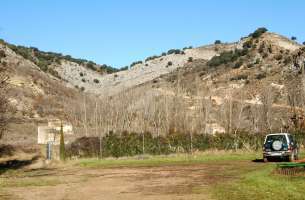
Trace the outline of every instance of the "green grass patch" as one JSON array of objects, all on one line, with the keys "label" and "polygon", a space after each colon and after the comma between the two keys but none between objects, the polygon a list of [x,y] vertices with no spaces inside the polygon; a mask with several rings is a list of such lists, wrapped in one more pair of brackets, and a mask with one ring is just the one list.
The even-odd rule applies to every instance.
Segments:
[{"label": "green grass patch", "polygon": [[144,167],[172,165],[187,165],[205,163],[223,161],[234,161],[249,160],[253,160],[259,156],[255,153],[231,152],[232,153],[224,152],[213,152],[209,153],[202,153],[190,155],[191,154],[181,154],[165,156],[150,156],[115,159],[84,159],[76,161],[76,165],[79,165],[83,167],[111,168],[112,167]]},{"label": "green grass patch", "polygon": [[213,188],[214,198],[221,200],[223,199],[228,200],[232,199],[233,200],[265,200],[263,199],[274,200],[283,199],[296,200],[305,199],[305,177],[288,177],[284,176],[276,175],[272,173],[275,168],[275,164],[264,165],[258,166],[257,170],[241,175],[240,179],[229,183],[224,183],[217,185]]}]

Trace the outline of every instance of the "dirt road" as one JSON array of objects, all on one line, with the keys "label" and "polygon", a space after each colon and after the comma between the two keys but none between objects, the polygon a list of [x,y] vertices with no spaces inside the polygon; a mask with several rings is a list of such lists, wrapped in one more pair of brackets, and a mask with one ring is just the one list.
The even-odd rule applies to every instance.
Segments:
[{"label": "dirt road", "polygon": [[97,169],[76,167],[70,167],[23,172],[15,175],[10,175],[4,174],[0,176],[2,182],[4,186],[0,191],[0,199],[49,200],[121,200],[165,199],[163,200],[174,199],[211,199],[209,189],[215,184],[227,181],[232,181],[237,178],[240,170],[254,170],[257,164],[246,161],[232,161],[228,162],[220,162],[201,164],[176,166],[121,168],[104,169],[104,168]]}]

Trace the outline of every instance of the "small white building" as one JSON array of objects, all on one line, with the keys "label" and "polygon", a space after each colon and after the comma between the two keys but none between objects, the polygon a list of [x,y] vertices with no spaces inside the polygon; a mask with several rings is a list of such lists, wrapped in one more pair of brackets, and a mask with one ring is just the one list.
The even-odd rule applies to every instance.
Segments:
[{"label": "small white building", "polygon": [[60,143],[60,135],[61,123],[63,123],[63,131],[64,135],[73,135],[73,127],[70,123],[64,122],[59,121],[61,120],[50,120],[47,125],[44,125],[38,126],[38,144],[47,144],[50,142],[51,142],[55,145],[59,145]]}]

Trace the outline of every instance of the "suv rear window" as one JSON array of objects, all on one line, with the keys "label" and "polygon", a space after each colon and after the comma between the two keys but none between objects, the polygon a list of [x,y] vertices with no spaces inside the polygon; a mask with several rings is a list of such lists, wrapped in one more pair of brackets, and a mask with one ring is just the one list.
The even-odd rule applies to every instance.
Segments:
[{"label": "suv rear window", "polygon": [[268,137],[267,135],[266,143],[273,143],[275,141],[282,141],[283,144],[287,144],[287,141],[285,135],[269,135]]},{"label": "suv rear window", "polygon": [[294,137],[291,135],[287,136],[289,137],[290,143],[296,143],[294,141]]}]

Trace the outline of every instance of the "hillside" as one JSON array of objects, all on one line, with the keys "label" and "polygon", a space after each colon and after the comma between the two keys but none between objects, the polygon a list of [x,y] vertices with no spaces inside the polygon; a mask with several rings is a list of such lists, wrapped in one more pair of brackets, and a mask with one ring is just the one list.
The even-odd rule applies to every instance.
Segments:
[{"label": "hillside", "polygon": [[[53,118],[57,119],[59,118],[66,119],[70,117],[65,111],[69,109],[68,105],[66,104],[68,101],[70,106],[75,105],[84,98],[80,90],[73,87],[69,87],[69,83],[67,83],[63,76],[61,78],[52,67],[54,63],[47,65],[47,69],[43,70],[41,66],[37,65],[36,61],[36,57],[26,59],[24,55],[19,55],[17,49],[13,50],[11,45],[1,42],[0,45],[0,52],[1,56],[0,60],[0,64],[6,68],[9,76],[9,91],[6,95],[8,96],[10,103],[16,111],[14,119],[10,127],[10,131],[6,136],[3,141],[12,141],[23,144],[32,143],[36,140],[37,125],[40,123],[44,123]],[[69,63],[74,66],[79,66],[79,68],[85,72],[93,70],[87,68],[80,64],[68,61],[63,58],[59,61],[62,63]],[[99,72],[91,72],[95,74]],[[89,95],[88,98],[92,98]],[[57,65],[58,67],[62,65]]]},{"label": "hillside", "polygon": [[305,93],[302,88],[305,53],[304,47],[280,35],[259,30],[235,43],[220,43],[194,48],[186,48],[182,50],[171,50],[159,56],[152,56],[143,61],[133,63],[129,69],[116,70],[106,65],[99,65],[86,60],[76,59],[56,53],[42,52],[35,48],[18,47],[4,42],[0,42],[1,65],[5,65],[9,70],[11,90],[8,95],[11,103],[17,110],[16,120],[11,127],[11,133],[7,134],[6,141],[35,143],[37,125],[50,119],[57,118],[68,120],[74,125],[77,136],[104,134],[111,130],[115,132],[125,131],[142,132],[147,131],[157,134],[163,134],[177,132],[186,132],[207,133],[241,131],[253,132],[272,131],[283,129],[298,128],[302,127],[303,105],[302,97]]},{"label": "hillside", "polygon": [[[183,68],[189,59],[201,59],[208,60],[217,54],[213,45],[210,45],[197,48],[190,48],[183,50],[170,51],[166,54],[159,56],[155,56],[147,59],[143,63],[142,61],[137,64],[133,65],[129,70],[126,70],[112,74],[104,75],[100,80],[100,87],[90,89],[89,91],[94,93],[101,94],[105,91],[109,94],[115,94],[142,84],[146,82],[150,81],[162,75],[170,73],[174,71],[179,68]],[[236,48],[239,45],[237,44],[232,44],[220,45],[220,50],[228,50]]]},{"label": "hillside", "polygon": [[[173,65],[172,71],[159,76],[150,81],[133,85],[136,87],[126,84],[129,89],[114,96],[111,103],[122,119],[123,127],[112,127],[119,130],[126,129],[137,132],[145,130],[155,133],[184,132],[208,133],[240,131],[252,132],[256,133],[304,128],[303,116],[304,110],[303,98],[304,94],[303,86],[304,52],[304,46],[277,34],[262,31],[260,35],[256,32],[236,43],[230,44],[217,44],[185,51],[187,56],[163,57],[169,60],[176,59],[177,65]],[[137,66],[139,71],[145,64]],[[196,57],[192,52],[199,52]],[[181,63],[179,58],[185,58]],[[193,55],[193,59],[186,59]],[[207,51],[211,54],[207,57]],[[161,61],[157,59],[156,63]]]},{"label": "hillside", "polygon": [[[171,120],[177,123],[174,127],[181,131],[196,129],[196,132],[217,132],[248,131],[252,132],[273,131],[278,131],[288,129],[298,129],[304,126],[303,118],[304,114],[304,104],[302,99],[305,93],[303,83],[304,77],[303,73],[305,57],[305,48],[297,43],[277,34],[271,33],[264,33],[257,37],[248,37],[243,39],[234,51],[223,50],[211,59],[195,59],[191,62],[186,63],[183,68],[178,69],[169,74],[157,78],[152,81],[137,88],[136,90],[153,93],[161,98],[170,99],[179,105],[177,113],[173,115]],[[181,123],[187,123],[181,126]]]}]

